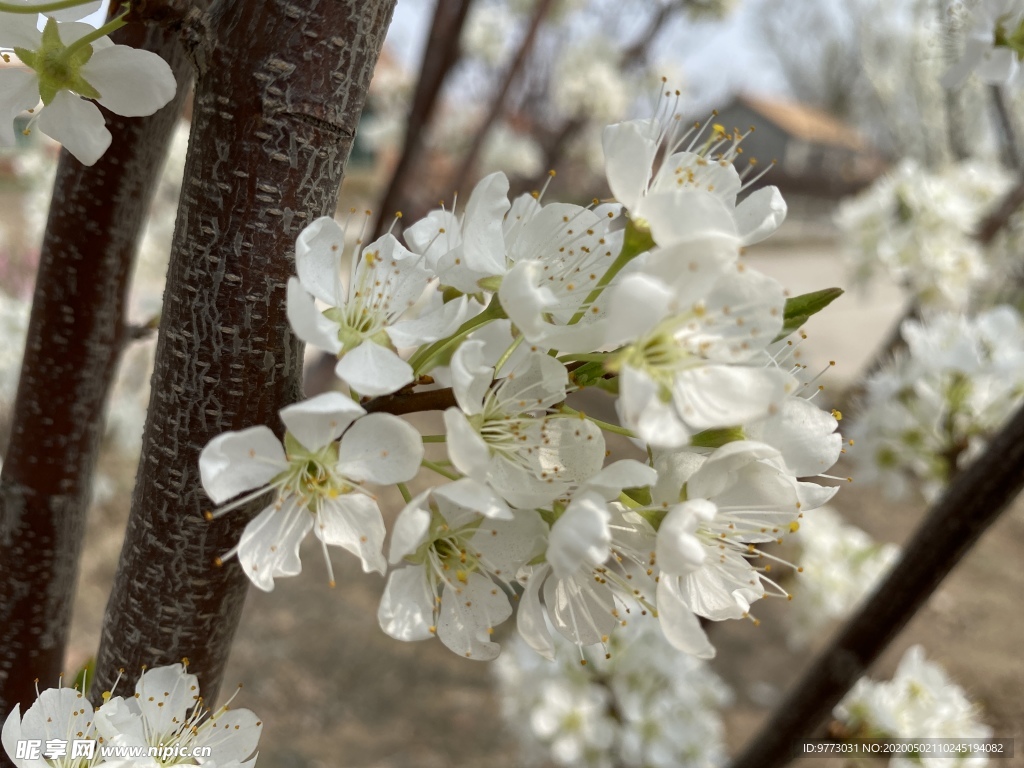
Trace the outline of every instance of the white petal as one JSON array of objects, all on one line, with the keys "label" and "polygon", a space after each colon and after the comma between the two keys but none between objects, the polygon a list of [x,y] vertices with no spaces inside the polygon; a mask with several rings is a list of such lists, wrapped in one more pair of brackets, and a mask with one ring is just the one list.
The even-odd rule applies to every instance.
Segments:
[{"label": "white petal", "polygon": [[659,580],[657,591],[658,617],[667,640],[677,649],[701,659],[711,659],[715,657],[715,649],[709,641],[696,615],[683,603],[678,588],[678,578],[664,577]]},{"label": "white petal", "polygon": [[231,709],[218,712],[201,726],[194,744],[211,747],[211,756],[204,764],[208,764],[212,760],[217,768],[231,768],[255,752],[262,730],[262,724],[257,715],[248,709]]},{"label": "white petal", "polygon": [[383,575],[387,566],[382,550],[386,531],[380,510],[375,500],[355,492],[342,495],[334,499],[324,499],[314,530],[315,535],[329,545],[342,547],[361,559],[364,572],[375,571]]},{"label": "white petal", "polygon": [[188,673],[184,665],[178,663],[147,669],[135,684],[136,701],[148,728],[154,733],[169,733],[174,731],[185,718],[188,711],[195,706],[195,697],[199,692],[197,676]]},{"label": "white petal", "polygon": [[112,141],[112,137],[105,124],[105,119],[97,106],[92,102],[81,98],[66,91],[59,91],[48,106],[44,107],[39,114],[38,125],[41,131],[60,143],[81,163],[86,166],[91,166],[103,155]]},{"label": "white petal", "polygon": [[465,320],[469,307],[469,297],[463,296],[442,304],[434,309],[423,314],[416,318],[397,322],[385,329],[388,335],[397,347],[410,347],[433,342],[451,335]]},{"label": "white petal", "polygon": [[410,249],[415,253],[423,255],[431,269],[435,271],[440,257],[459,246],[462,241],[461,228],[457,217],[449,211],[433,210],[422,219],[404,230],[403,236]]},{"label": "white petal", "polygon": [[736,208],[736,220],[738,233],[744,246],[751,245],[762,241],[778,229],[786,218],[787,206],[777,187],[771,186],[751,192]]},{"label": "white petal", "polygon": [[280,442],[268,427],[260,425],[237,431],[226,432],[214,438],[205,446],[200,455],[199,466],[204,489],[214,503],[220,504],[238,494],[265,485],[288,466],[285,454]]},{"label": "white petal", "polygon": [[435,488],[434,495],[461,507],[493,520],[512,520],[514,515],[505,502],[491,491],[487,486],[468,478],[464,478]]},{"label": "white petal", "polygon": [[738,425],[765,415],[772,406],[780,403],[786,393],[787,373],[781,370],[740,366],[708,365],[682,371],[676,374],[672,391],[675,408],[686,423],[699,430]]},{"label": "white petal", "polygon": [[546,556],[547,562],[551,564],[556,578],[566,579],[584,565],[592,567],[599,566],[609,557],[612,538],[609,526],[610,515],[603,500],[595,495],[584,494],[574,499],[566,510],[551,528]]},{"label": "white petal", "polygon": [[674,291],[660,279],[642,273],[632,273],[622,278],[613,289],[609,304],[607,346],[616,346],[634,341],[654,328],[657,324],[671,313],[679,310]]},{"label": "white petal", "polygon": [[596,492],[607,501],[617,498],[622,490],[626,488],[635,488],[653,485],[657,480],[657,472],[651,467],[634,459],[625,459],[614,462],[603,468],[580,487],[580,492],[589,491]]},{"label": "white petal", "polygon": [[497,391],[497,398],[501,402],[503,411],[510,414],[546,409],[563,400],[568,384],[568,373],[564,365],[551,356],[538,352],[531,352],[500,384]]},{"label": "white petal", "polygon": [[429,588],[423,566],[406,566],[392,571],[389,575],[378,611],[378,621],[383,631],[393,638],[406,641],[415,641],[429,639],[433,634],[430,630],[433,623],[434,597]]},{"label": "white petal", "polygon": [[395,352],[381,345],[367,341],[348,352],[340,359],[335,368],[335,374],[361,395],[378,396],[392,393],[413,382],[414,378],[412,367]]},{"label": "white petal", "polygon": [[[103,0],[91,0],[75,7],[54,11],[47,12],[45,15],[51,17],[60,22],[75,21],[82,19],[99,11],[103,4]],[[62,35],[63,42],[68,43],[71,42]],[[31,4],[39,4],[38,0],[31,0]]]},{"label": "white petal", "polygon": [[592,645],[603,641],[620,622],[615,616],[616,608],[613,594],[609,584],[596,582],[591,571],[581,570],[568,579],[547,578],[543,587],[545,603],[551,622],[557,631],[565,637],[580,645]]},{"label": "white petal", "polygon": [[652,194],[643,199],[635,214],[647,222],[656,243],[663,246],[703,239],[710,236],[737,235],[736,224],[729,206],[714,194],[695,189],[685,189],[676,191]]},{"label": "white petal", "polygon": [[128,117],[146,116],[154,113],[172,100],[176,91],[175,78],[168,64],[157,54],[123,45],[115,45],[95,51],[81,70],[82,77],[100,93],[99,103],[116,114]]},{"label": "white petal", "polygon": [[340,279],[341,259],[345,249],[344,233],[340,226],[330,217],[326,216],[317,219],[302,230],[296,242],[296,270],[302,286],[311,294],[332,307],[341,307],[344,302]]},{"label": "white petal", "polygon": [[311,451],[317,451],[339,437],[352,422],[366,413],[365,409],[350,398],[338,392],[328,392],[286,407],[280,411],[280,416],[288,431],[306,448]]},{"label": "white petal", "polygon": [[764,589],[753,566],[738,554],[721,562],[709,564],[679,579],[680,592],[686,605],[697,614],[716,621],[741,618],[748,613],[751,603],[763,597]]},{"label": "white petal", "polygon": [[462,343],[452,357],[450,365],[453,391],[456,401],[465,414],[474,415],[481,412],[484,397],[493,381],[494,368],[484,363],[484,341],[469,340]]},{"label": "white petal", "polygon": [[34,73],[16,70],[12,68],[0,69],[0,145],[11,146],[15,143],[14,119],[25,110],[36,107],[39,102],[38,80]]},{"label": "white petal", "polygon": [[706,560],[706,549],[697,537],[696,532],[700,524],[713,520],[717,512],[715,504],[705,499],[692,499],[671,507],[658,530],[656,551],[658,564],[663,573],[675,575],[687,574],[699,568]]},{"label": "white petal", "polygon": [[489,174],[479,181],[473,191],[467,204],[463,225],[463,253],[467,265],[472,271],[488,275],[499,275],[505,273],[505,246],[503,232],[504,217],[510,206],[508,198],[509,183],[503,172]]},{"label": "white petal", "polygon": [[625,122],[607,126],[602,134],[606,173],[611,190],[616,200],[631,211],[635,209],[646,189],[650,179],[653,163],[659,146],[658,139],[660,127],[656,120],[646,119]]},{"label": "white petal", "polygon": [[291,277],[288,282],[287,293],[287,314],[290,325],[298,337],[305,342],[335,355],[342,350],[342,344],[338,336],[339,326],[316,309],[315,300],[302,286],[297,278]]},{"label": "white petal", "polygon": [[301,572],[299,549],[302,541],[313,526],[314,520],[307,507],[298,503],[296,499],[288,499],[281,508],[271,504],[247,525],[239,541],[238,558],[246,574],[256,587],[268,592],[274,590],[274,577],[293,576]]},{"label": "white petal", "polygon": [[445,410],[444,417],[446,433],[446,446],[449,457],[459,471],[478,480],[485,480],[490,458],[490,451],[485,442],[470,424],[465,415],[457,408],[453,407]]},{"label": "white petal", "polygon": [[470,543],[474,552],[492,575],[507,583],[513,581],[516,573],[530,561],[544,552],[549,528],[534,509],[516,510],[513,519],[486,519],[481,522]]},{"label": "white petal", "polygon": [[413,553],[424,541],[430,528],[431,514],[427,501],[433,491],[429,489],[412,498],[399,514],[393,527],[388,560],[393,565],[400,563],[404,557]]},{"label": "white petal", "polygon": [[545,579],[551,571],[549,566],[534,567],[524,581],[526,586],[519,603],[517,611],[517,628],[524,641],[534,650],[546,659],[553,661],[555,657],[555,647],[548,627],[540,597],[540,593]]},{"label": "white petal", "polygon": [[544,267],[540,261],[523,261],[516,264],[504,278],[498,292],[502,307],[516,326],[530,342],[535,343],[541,340],[547,325],[543,318],[544,313],[557,303],[557,296],[548,288],[540,284]]},{"label": "white petal", "polygon": [[826,471],[838,460],[842,447],[842,436],[835,432],[839,424],[831,414],[803,398],[791,396],[784,400],[778,412],[745,428],[746,435],[752,440],[769,443],[779,450],[790,473],[798,477],[814,476]]},{"label": "white petal", "polygon": [[0,13],[0,24],[2,24],[2,31],[0,31],[0,44],[5,48],[13,48],[18,47],[33,51],[38,50],[41,46],[41,33],[37,26],[39,16],[32,14]]},{"label": "white petal", "polygon": [[417,474],[424,452],[422,440],[419,431],[397,416],[384,413],[372,413],[356,421],[342,437],[339,447],[339,471],[346,477],[359,481],[367,481],[382,485],[408,481]]},{"label": "white petal", "polygon": [[512,608],[505,593],[490,580],[478,573],[469,574],[466,584],[448,585],[444,588],[437,630],[438,638],[452,651],[464,657],[476,660],[491,660],[499,654],[500,646],[490,640],[492,629],[512,615]]},{"label": "white petal", "polygon": [[655,277],[673,290],[677,305],[686,309],[705,298],[710,290],[736,261],[739,254],[739,241],[731,234],[712,233],[699,239],[676,243],[652,250],[635,262],[637,272]]}]

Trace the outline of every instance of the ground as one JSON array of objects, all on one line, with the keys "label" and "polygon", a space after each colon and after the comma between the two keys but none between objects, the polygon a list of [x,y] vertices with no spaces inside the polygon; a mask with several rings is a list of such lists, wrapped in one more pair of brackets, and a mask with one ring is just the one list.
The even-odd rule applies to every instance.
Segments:
[{"label": "ground", "polygon": [[[259,764],[273,768],[510,768],[519,765],[514,739],[503,730],[488,665],[459,658],[435,641],[408,644],[388,639],[377,627],[376,608],[385,581],[376,574],[362,574],[356,559],[339,552],[334,557],[338,588],[329,589],[319,547],[310,539],[303,551],[304,573],[298,578],[280,580],[273,594],[251,590],[223,688],[228,692],[237,681],[246,685],[235,703],[256,710],[265,722]],[[996,736],[1015,738],[1019,756],[996,764],[1001,768],[1024,765],[1024,663],[1020,651],[1024,617],[1016,602],[1024,590],[1024,505],[1017,504],[985,535],[876,665],[873,675],[888,678],[906,647],[919,642],[980,705]],[[759,608],[760,626],[742,620],[715,625],[712,637],[720,652],[713,667],[734,687],[737,703],[726,716],[730,750],[737,752],[813,656],[786,650],[781,615],[788,605],[780,600]],[[116,564],[134,465],[107,462],[103,469],[113,480],[113,497],[93,511],[87,536],[68,666],[70,670],[94,653],[103,607]],[[811,366],[825,366],[831,358],[840,363],[830,374],[828,394],[851,384],[901,309],[897,289],[888,286],[866,297],[846,296],[811,326],[806,355]],[[784,236],[774,247],[749,254],[748,262],[781,279],[794,294],[842,283],[835,244],[827,238]],[[904,543],[926,511],[920,501],[893,503],[855,482],[841,491],[834,505],[850,520],[881,540]],[[815,759],[806,765],[827,768],[842,762]],[[385,499],[391,520],[398,507],[397,498]]]}]

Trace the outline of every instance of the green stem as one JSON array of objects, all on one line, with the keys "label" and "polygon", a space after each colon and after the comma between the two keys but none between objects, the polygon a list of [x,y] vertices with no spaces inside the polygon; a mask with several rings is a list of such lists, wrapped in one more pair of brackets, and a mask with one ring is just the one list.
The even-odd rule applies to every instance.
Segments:
[{"label": "green stem", "polygon": [[574,362],[603,362],[608,357],[608,353],[587,353],[585,354],[571,354],[559,356],[558,360],[563,363]]},{"label": "green stem", "polygon": [[0,12],[19,14],[30,14],[47,13],[76,7],[85,4],[91,0],[55,0],[51,2],[32,5],[13,4],[6,2],[0,2]]},{"label": "green stem", "polygon": [[411,501],[412,496],[406,484],[401,482],[396,484],[398,489],[401,493],[405,502],[408,503]]},{"label": "green stem", "polygon": [[426,436],[422,436],[422,443],[441,443],[446,442],[446,435],[428,435]]},{"label": "green stem", "polygon": [[446,469],[439,464],[425,459],[421,461],[421,466],[451,480],[459,480],[461,476]]},{"label": "green stem", "polygon": [[563,405],[559,410],[561,413],[586,419],[599,426],[602,430],[630,437],[635,438],[636,434],[626,428],[603,421],[587,415],[570,407]]},{"label": "green stem", "polygon": [[600,296],[603,291],[623,267],[643,251],[653,247],[654,243],[649,234],[645,232],[637,236],[635,241],[630,239],[631,230],[627,229],[627,235],[624,240],[622,249],[609,268],[600,278],[593,289],[588,295],[578,311],[569,320],[568,325],[576,324],[585,315],[586,311]]},{"label": "green stem", "polygon": [[497,378],[498,374],[502,368],[508,361],[516,350],[524,340],[524,337],[520,334],[512,343],[501,356],[495,365],[495,378]]},{"label": "green stem", "polygon": [[443,339],[417,351],[409,360],[409,364],[413,367],[415,377],[429,370],[434,361],[445,354],[448,350],[462,341],[470,332],[492,320],[507,317],[499,301],[496,293],[486,308],[478,315],[468,320],[450,337]]},{"label": "green stem", "polygon": [[625,492],[620,492],[619,496],[619,500],[622,504],[631,509],[636,509],[642,506],[641,504],[627,495]]},{"label": "green stem", "polygon": [[69,58],[77,51],[82,49],[94,42],[125,26],[128,23],[124,20],[128,13],[128,11],[90,33],[74,41],[71,45],[67,46],[63,53],[64,57]]}]

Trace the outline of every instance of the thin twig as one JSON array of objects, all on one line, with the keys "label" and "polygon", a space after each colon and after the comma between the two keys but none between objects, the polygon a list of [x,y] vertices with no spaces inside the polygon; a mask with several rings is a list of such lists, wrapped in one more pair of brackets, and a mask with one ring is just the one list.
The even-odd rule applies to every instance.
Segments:
[{"label": "thin twig", "polygon": [[472,172],[487,135],[503,111],[508,94],[527,60],[536,40],[540,28],[549,11],[554,4],[554,0],[539,0],[535,7],[529,25],[517,51],[505,73],[497,92],[481,125],[475,133],[472,143],[464,156],[459,169],[454,178],[453,189],[459,190],[464,189]]},{"label": "thin twig", "polygon": [[999,136],[1002,154],[1010,168],[1020,171],[1024,166],[1018,141],[1016,128],[1006,103],[1002,88],[998,85],[990,85],[989,94],[996,113],[999,129]]},{"label": "thin twig", "polygon": [[405,185],[415,166],[422,148],[422,135],[432,117],[440,90],[448,74],[459,59],[461,31],[473,0],[438,0],[420,67],[420,74],[407,122],[405,137],[401,153],[381,202],[375,229],[374,239],[383,234],[393,215],[405,206]]},{"label": "thin twig", "polygon": [[991,214],[983,220],[975,237],[983,245],[987,246],[992,242],[1002,229],[1006,227],[1013,216],[1024,204],[1024,172],[1018,179],[1017,183],[1003,198],[999,204]]},{"label": "thin twig", "polygon": [[446,409],[457,405],[452,388],[448,388],[418,392],[404,392],[376,397],[362,404],[368,413],[383,412],[397,415]]},{"label": "thin twig", "polygon": [[1020,408],[1009,423],[992,439],[983,455],[960,473],[925,519],[887,579],[874,592],[816,661],[739,757],[730,768],[778,768],[791,760],[800,741],[811,736],[852,685],[861,677],[984,532],[995,521],[1024,485],[1024,408]]}]

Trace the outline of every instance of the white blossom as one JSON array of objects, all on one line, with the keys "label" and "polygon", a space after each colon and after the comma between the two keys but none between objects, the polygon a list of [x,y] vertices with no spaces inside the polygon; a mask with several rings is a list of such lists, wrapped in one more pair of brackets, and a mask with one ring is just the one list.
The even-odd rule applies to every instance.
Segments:
[{"label": "white blossom", "polygon": [[322,543],[332,586],[334,581],[326,546],[339,546],[360,557],[364,570],[384,573],[386,566],[382,551],[385,529],[377,501],[363,483],[385,484],[403,482],[414,476],[424,455],[419,433],[407,423],[390,414],[366,414],[363,408],[339,393],[327,393],[283,409],[279,412],[287,430],[283,445],[268,427],[260,426],[223,433],[209,442],[200,455],[199,463],[204,490],[217,505],[246,491],[244,495],[209,515],[211,519],[272,492],[274,500],[246,526],[238,545],[223,557],[237,556],[251,582],[267,592],[273,589],[275,577],[297,575],[300,571],[299,546],[311,528]]},{"label": "white blossom", "polygon": [[22,111],[35,109],[41,99],[43,105],[32,121],[42,132],[60,142],[84,165],[92,165],[104,154],[112,139],[96,102],[118,115],[129,117],[150,115],[170,101],[176,92],[176,84],[169,66],[162,58],[151,52],[114,44],[105,36],[76,48],[74,43],[95,31],[90,25],[75,21],[59,22],[50,15],[42,32],[37,29],[35,15],[3,13],[0,29],[0,47],[12,50],[29,69],[0,68],[0,143],[11,145],[14,139],[13,121]]}]

